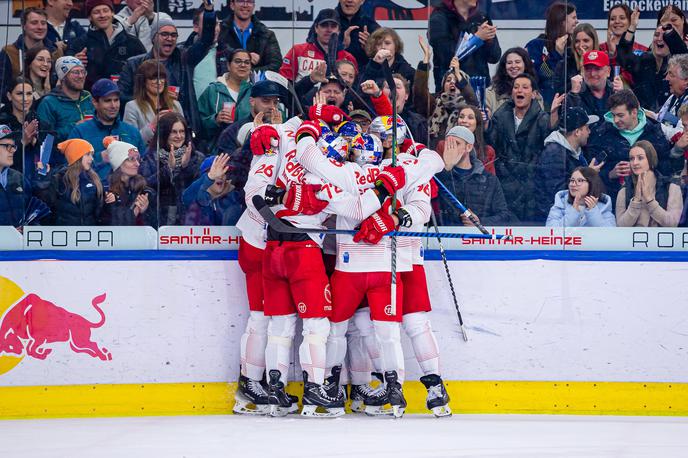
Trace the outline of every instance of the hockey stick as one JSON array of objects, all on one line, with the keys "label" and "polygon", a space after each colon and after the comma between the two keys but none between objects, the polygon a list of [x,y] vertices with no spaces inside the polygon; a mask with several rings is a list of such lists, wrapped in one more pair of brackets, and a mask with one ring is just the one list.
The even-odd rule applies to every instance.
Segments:
[{"label": "hockey stick", "polygon": [[[354,235],[358,232],[355,230],[330,229],[312,228],[304,228],[291,226],[285,223],[275,215],[265,202],[263,197],[259,195],[255,195],[252,199],[253,204],[270,228],[279,233],[288,233],[295,234],[314,233],[340,235]],[[424,232],[393,231],[384,235],[391,236],[414,237],[427,238],[435,236],[439,236],[444,238],[465,239],[494,239],[498,240],[506,237],[505,235],[497,234],[492,235],[460,233],[439,233],[435,235]]]},{"label": "hockey stick", "polygon": [[481,233],[486,234],[491,234],[480,222],[477,218],[475,214],[473,213],[462,204],[440,180],[435,176],[434,179],[440,189],[446,194],[449,199],[461,213],[464,217],[465,215],[473,225],[480,230]]},{"label": "hockey stick", "polygon": [[439,231],[437,220],[434,211],[431,209],[431,218],[439,246],[441,256],[450,288],[453,300],[458,317],[461,331],[464,341],[468,342],[467,334],[464,325],[453,283],[448,265],[446,254],[442,242],[442,235]]}]

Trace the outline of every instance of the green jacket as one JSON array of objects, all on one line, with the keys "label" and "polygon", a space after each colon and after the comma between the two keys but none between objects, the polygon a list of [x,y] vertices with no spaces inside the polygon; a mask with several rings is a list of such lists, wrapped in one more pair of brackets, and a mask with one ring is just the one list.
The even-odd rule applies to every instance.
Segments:
[{"label": "green jacket", "polygon": [[236,100],[231,96],[227,87],[224,83],[224,75],[216,81],[210,84],[201,95],[198,104],[203,130],[203,136],[210,140],[214,140],[227,125],[218,125],[215,120],[216,115],[223,109],[224,102],[236,103],[234,120],[241,119],[250,115],[251,111],[249,100],[250,97],[251,83],[247,81],[242,81],[239,91],[238,99]]}]

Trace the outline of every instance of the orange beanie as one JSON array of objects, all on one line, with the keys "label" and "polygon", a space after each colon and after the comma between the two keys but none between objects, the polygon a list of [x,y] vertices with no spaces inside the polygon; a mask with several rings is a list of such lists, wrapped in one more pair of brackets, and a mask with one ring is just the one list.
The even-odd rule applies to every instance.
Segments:
[{"label": "orange beanie", "polygon": [[95,152],[93,146],[88,142],[82,139],[74,138],[76,139],[69,139],[57,145],[58,149],[65,155],[69,166],[81,159],[84,155]]}]

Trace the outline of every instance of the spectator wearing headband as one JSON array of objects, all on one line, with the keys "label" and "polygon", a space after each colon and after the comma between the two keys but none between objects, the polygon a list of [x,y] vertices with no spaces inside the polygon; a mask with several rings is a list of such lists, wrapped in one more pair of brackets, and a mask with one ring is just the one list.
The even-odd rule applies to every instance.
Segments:
[{"label": "spectator wearing headband", "polygon": [[282,56],[280,46],[275,33],[258,20],[254,14],[255,6],[255,0],[229,0],[228,5],[231,13],[222,23],[218,41],[223,46],[223,50],[243,49],[249,52],[251,68],[256,71],[278,71],[282,64]]},{"label": "spectator wearing headband", "polygon": [[88,90],[100,78],[110,78],[121,73],[127,58],[146,52],[145,48],[137,38],[127,33],[119,21],[114,20],[114,8],[112,0],[86,0],[85,5],[86,14],[90,21],[92,27],[85,34],[71,41],[68,45],[66,54],[75,56],[82,61],[88,71],[85,86]]}]

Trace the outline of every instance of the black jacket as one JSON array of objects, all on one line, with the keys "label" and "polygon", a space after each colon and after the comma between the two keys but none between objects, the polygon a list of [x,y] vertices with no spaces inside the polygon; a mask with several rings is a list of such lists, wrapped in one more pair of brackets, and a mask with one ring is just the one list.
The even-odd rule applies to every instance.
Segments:
[{"label": "black jacket", "polygon": [[140,41],[135,37],[126,33],[119,23],[115,21],[116,35],[111,45],[105,33],[101,30],[90,29],[87,33],[73,40],[68,45],[66,55],[74,55],[86,48],[88,60],[86,68],[88,73],[86,78],[85,89],[90,91],[91,86],[100,78],[109,78],[113,75],[120,75],[128,58],[146,53],[146,49]]},{"label": "black jacket", "polygon": [[355,30],[350,34],[351,39],[350,46],[344,49],[351,53],[356,59],[358,64],[358,68],[365,68],[369,60],[365,50],[361,45],[359,41],[359,32],[363,32],[365,27],[370,34],[381,27],[376,21],[362,12],[362,8],[351,18],[346,17],[341,9],[341,5],[337,5],[335,9],[339,14],[340,20],[340,42],[342,42],[344,37],[344,33],[350,26],[358,26],[359,28]]},{"label": "black jacket", "polygon": [[80,200],[74,204],[71,200],[71,190],[67,188],[64,182],[64,176],[67,170],[66,165],[52,175],[49,187],[41,192],[41,197],[50,207],[53,213],[52,217],[55,225],[68,226],[91,226],[99,224],[103,203],[103,196],[98,196],[96,187],[87,174],[83,173],[79,176]]},{"label": "black jacket", "polygon": [[10,168],[8,171],[8,179],[6,188],[0,185],[0,226],[18,226],[25,213],[25,207],[30,196],[30,192],[25,187],[23,176],[20,172]]},{"label": "black jacket", "polygon": [[611,82],[607,81],[606,86],[605,93],[602,99],[596,99],[585,83],[582,84],[581,92],[577,94],[569,92],[567,94],[566,100],[567,106],[577,106],[583,108],[588,115],[597,115],[602,122],[605,114],[608,111],[607,106],[607,100],[613,93],[613,86]]},{"label": "black jacket", "polygon": [[[443,76],[449,68],[450,61],[454,57],[460,38],[464,32],[475,33],[479,25],[486,21],[492,24],[491,18],[481,12],[477,11],[466,20],[453,9],[449,8],[445,2],[432,11],[429,19],[428,34],[429,42],[433,49],[433,56],[435,87],[440,88]],[[461,62],[461,69],[472,76],[484,76],[490,82],[490,75],[488,63],[496,64],[501,56],[501,50],[497,36],[495,37]]]},{"label": "black jacket", "polygon": [[[444,170],[435,176],[467,207],[471,209],[479,218],[482,225],[505,225],[510,223],[512,218],[506,203],[502,188],[499,179],[495,176],[485,171],[483,164],[471,152],[471,162],[472,168],[469,174],[462,174],[457,171],[456,167],[450,171]],[[455,226],[462,226],[461,213],[444,192],[439,192],[439,214],[438,221],[440,225]]]},{"label": "black jacket", "polygon": [[487,143],[493,146],[496,152],[495,170],[503,187],[508,207],[517,218],[524,224],[531,224],[537,221],[536,205],[534,199],[535,193],[534,189],[536,164],[545,139],[549,134],[551,130],[549,126],[549,114],[543,111],[538,103],[533,101],[517,130],[515,130],[514,115],[514,103],[510,100],[499,108],[494,114],[486,138]]},{"label": "black jacket", "polygon": [[[268,28],[253,15],[251,19],[253,28],[250,36],[247,41],[245,49],[250,52],[258,54],[261,58],[257,66],[252,66],[252,71],[264,71],[269,70],[277,72],[282,64],[282,55],[279,43],[274,32]],[[218,52],[228,49],[244,48],[234,30],[233,19],[233,15],[222,21],[221,30],[218,39]]]},{"label": "black jacket", "polygon": [[[394,62],[390,68],[392,73],[394,74],[398,73],[408,80],[411,88],[413,86],[416,70],[409,64],[401,54],[396,53]],[[360,83],[367,80],[375,80],[381,88],[382,81],[384,81],[383,66],[371,59],[368,62],[363,72],[359,78]],[[409,97],[412,95],[409,92]]]}]

